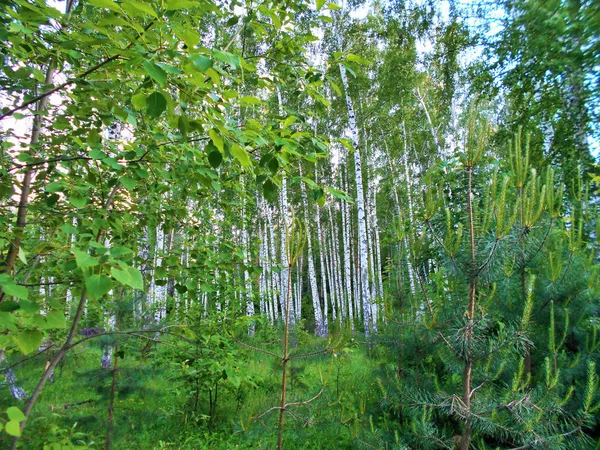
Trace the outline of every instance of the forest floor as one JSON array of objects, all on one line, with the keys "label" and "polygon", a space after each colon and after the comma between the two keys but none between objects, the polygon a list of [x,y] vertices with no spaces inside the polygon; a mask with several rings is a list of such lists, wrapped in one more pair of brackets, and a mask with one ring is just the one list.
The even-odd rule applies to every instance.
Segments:
[{"label": "forest floor", "polygon": [[[279,353],[280,340],[270,331],[270,336],[264,335],[245,340],[247,345],[213,333],[205,342],[208,347],[182,350],[177,339],[166,340],[164,345],[151,343],[142,347],[130,338],[122,341],[118,357],[111,449],[184,449],[276,448],[279,411],[275,409],[261,417],[263,413],[279,404],[281,395],[281,361],[266,352]],[[394,370],[393,366],[383,367],[370,350],[348,338],[321,340],[301,332],[293,335],[293,355],[317,352],[317,355],[292,359],[289,372],[288,402],[303,402],[316,396],[310,403],[289,408],[286,413],[284,448],[323,449],[362,447],[360,435],[375,427],[372,414],[381,396],[376,374]],[[54,381],[47,385],[28,424],[20,445],[23,449],[105,449],[107,422],[113,380],[113,369],[101,368],[102,342],[96,342],[73,350],[55,372]],[[42,354],[15,368],[17,378],[28,393],[32,392],[46,355]],[[5,387],[0,393],[0,402],[7,406],[16,404]],[[259,347],[265,351],[252,350],[249,345]]]}]

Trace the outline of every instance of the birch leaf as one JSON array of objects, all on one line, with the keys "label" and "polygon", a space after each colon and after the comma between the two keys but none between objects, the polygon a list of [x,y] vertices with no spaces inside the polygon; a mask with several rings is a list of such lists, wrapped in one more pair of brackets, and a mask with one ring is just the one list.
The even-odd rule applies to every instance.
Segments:
[{"label": "birch leaf", "polygon": [[251,160],[249,155],[245,149],[244,149],[240,146],[234,143],[231,147],[231,152],[242,165],[242,166],[247,167],[251,165]]},{"label": "birch leaf", "polygon": [[25,253],[22,247],[20,247],[18,252],[18,256],[21,261],[25,264],[27,264],[27,261]]}]

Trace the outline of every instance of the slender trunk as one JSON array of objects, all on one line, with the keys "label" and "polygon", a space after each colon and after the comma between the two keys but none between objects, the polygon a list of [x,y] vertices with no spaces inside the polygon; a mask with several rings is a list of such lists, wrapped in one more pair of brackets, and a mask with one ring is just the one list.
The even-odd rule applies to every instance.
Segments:
[{"label": "slender trunk", "polygon": [[[290,309],[291,285],[291,277],[288,277],[287,282],[287,287],[288,295],[286,296],[287,302],[285,309],[285,323],[284,340],[282,364],[282,379],[280,411],[278,430],[278,450],[283,450],[283,432],[286,400],[287,380],[287,376],[289,357],[289,342],[290,320]],[[290,264],[287,269],[291,269]]]},{"label": "slender trunk", "polygon": [[[70,348],[76,333],[77,328],[86,306],[86,301],[85,286],[82,285],[80,299],[65,342],[49,362],[46,367],[37,385],[27,403],[23,412],[26,418],[20,423],[21,435],[27,423],[27,419],[31,413],[36,403],[38,398],[47,382],[51,377],[56,367],[62,360]],[[107,199],[104,209],[108,214],[120,185],[116,183]],[[10,450],[15,450],[20,437],[15,437],[11,443]],[[96,242],[99,243],[102,239],[103,235],[102,231],[99,231],[96,237]]]},{"label": "slender trunk", "polygon": [[329,220],[331,239],[331,245],[332,275],[335,294],[340,326],[343,325],[344,320],[346,320],[346,309],[344,301],[343,288],[341,284],[341,267],[339,263],[339,256],[337,231],[334,225],[333,215],[331,204],[328,205]]},{"label": "slender trunk", "polygon": [[[350,243],[351,239],[350,234],[350,225],[349,206],[347,202],[342,202],[342,236],[344,268],[345,289],[344,294],[348,307],[348,317],[350,322],[351,330],[354,331],[354,314],[352,288],[351,277],[351,250]],[[343,190],[347,192],[347,184],[344,179],[341,170],[340,173],[340,184]]]},{"label": "slender trunk", "polygon": [[325,247],[326,253],[325,257],[327,266],[327,270],[329,283],[329,295],[331,303],[332,319],[335,322],[338,318],[339,310],[337,306],[338,304],[337,296],[336,285],[334,277],[334,273],[331,237],[326,228],[325,235]]},{"label": "slender trunk", "polygon": [[[252,287],[250,276],[248,271],[249,259],[249,239],[245,215],[246,215],[246,201],[244,197],[242,207],[242,249],[243,253],[244,277],[244,297],[246,301],[246,315],[250,317],[254,316],[254,305]],[[253,337],[256,325],[253,322],[249,324],[248,334]]]},{"label": "slender trunk", "polygon": [[[110,450],[111,446],[111,438],[113,429],[114,413],[114,407],[116,394],[117,384],[118,358],[118,333],[116,336],[116,341],[114,346],[115,352],[113,359],[111,391],[109,403],[107,422],[107,432],[105,442],[104,450]],[[119,317],[117,317],[117,322],[119,322]],[[117,328],[119,328],[119,324],[117,324]]]},{"label": "slender trunk", "polygon": [[[289,295],[287,287],[288,281],[291,275],[288,265],[287,248],[287,239],[286,232],[289,224],[288,220],[289,212],[289,207],[287,193],[287,180],[284,176],[282,180],[282,186],[279,197],[279,202],[281,221],[281,238],[280,242],[281,254],[281,261],[284,268],[281,273],[280,286],[281,297],[280,302],[283,311],[288,305],[293,306],[288,300],[287,297]],[[283,102],[280,89],[277,87],[276,91],[278,99],[279,111],[280,116],[284,114],[283,107]],[[290,319],[293,324],[294,318],[294,314],[290,314]]]},{"label": "slender trunk", "polygon": [[352,136],[353,145],[357,151],[354,155],[355,167],[356,197],[358,226],[358,236],[360,263],[361,291],[364,327],[366,336],[368,337],[373,327],[372,318],[372,306],[368,283],[368,255],[367,242],[365,200],[363,192],[363,184],[359,138],[354,109],[348,88],[348,82],[344,65],[340,64],[339,66],[343,85],[345,90],[349,124]]},{"label": "slender trunk", "polygon": [[[405,161],[404,165],[407,195],[409,210],[409,224],[411,228],[415,225],[414,221],[412,195],[412,182],[410,173],[408,151],[407,137],[406,133],[405,122],[402,123],[404,140],[404,153]],[[407,250],[406,257],[411,293],[414,295],[416,291],[415,275],[411,257],[409,255],[408,239],[404,238],[404,243]]]},{"label": "slender trunk", "polygon": [[260,315],[267,315],[272,324],[274,322],[271,314],[269,301],[270,295],[268,287],[269,265],[267,255],[267,236],[263,220],[261,220],[262,215],[261,200],[257,195],[256,202],[258,212],[257,217],[257,223],[259,238],[259,247],[258,264],[262,269],[259,280],[259,288],[260,310]]},{"label": "slender trunk", "polygon": [[[271,278],[272,288],[271,290],[273,297],[272,296],[274,315],[275,320],[279,320],[279,311],[284,315],[284,307],[278,308],[277,300],[281,296],[276,294],[280,293],[280,277],[278,272],[271,270]],[[266,218],[267,216],[268,227],[267,227],[270,234],[270,244],[269,248],[271,265],[277,260],[276,255],[276,247],[275,232],[272,221],[271,216],[272,216],[271,211],[267,211]]]},{"label": "slender trunk", "polygon": [[416,87],[417,97],[425,113],[430,129],[431,134],[433,138],[436,149],[441,158],[445,157],[443,150],[442,146],[441,146],[434,126],[428,109],[426,105],[424,97],[421,94],[419,88]]},{"label": "slender trunk", "polygon": [[[319,337],[326,337],[326,332],[323,321],[323,316],[320,302],[320,298],[318,288],[316,272],[313,259],[311,229],[309,218],[308,204],[306,196],[306,190],[303,182],[301,185],[301,192],[304,210],[304,218],[307,238],[308,260],[308,273],[312,299],[314,317],[315,321],[315,335]],[[302,175],[302,169],[299,165],[299,171],[301,177]]]},{"label": "slender trunk", "polygon": [[[321,277],[321,285],[323,293],[323,314],[322,318],[323,332],[323,337],[328,336],[328,306],[326,265],[324,253],[326,251],[325,246],[325,242],[322,230],[320,207],[316,207],[316,214],[317,238],[319,249],[319,258]],[[317,170],[315,167],[315,180],[317,180]]]},{"label": "slender trunk", "polygon": [[377,192],[375,192],[373,196],[373,224],[374,240],[373,245],[375,250],[376,282],[378,297],[383,300],[383,294],[382,268],[381,257],[380,240],[378,223],[377,210],[377,205],[376,198]]},{"label": "slender trunk", "polygon": [[463,401],[466,416],[464,424],[464,431],[461,439],[460,446],[461,450],[469,450],[472,434],[471,407],[472,383],[473,366],[472,349],[473,339],[472,328],[474,320],[476,297],[476,280],[477,282],[476,265],[475,228],[472,199],[473,191],[472,189],[473,167],[468,165],[467,170],[468,179],[467,204],[469,227],[470,262],[469,277],[469,301],[467,311],[468,324],[465,333],[466,348],[465,361],[463,373]]}]

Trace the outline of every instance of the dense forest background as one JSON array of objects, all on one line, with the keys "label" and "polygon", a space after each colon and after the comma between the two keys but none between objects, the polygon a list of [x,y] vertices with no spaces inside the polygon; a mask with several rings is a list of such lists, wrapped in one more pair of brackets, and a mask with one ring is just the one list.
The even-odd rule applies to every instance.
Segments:
[{"label": "dense forest background", "polygon": [[370,448],[382,449],[600,449],[600,396],[598,392],[600,341],[600,7],[595,0],[552,0],[339,2],[275,0],[1,0],[0,5],[0,372],[0,447],[29,449]]}]

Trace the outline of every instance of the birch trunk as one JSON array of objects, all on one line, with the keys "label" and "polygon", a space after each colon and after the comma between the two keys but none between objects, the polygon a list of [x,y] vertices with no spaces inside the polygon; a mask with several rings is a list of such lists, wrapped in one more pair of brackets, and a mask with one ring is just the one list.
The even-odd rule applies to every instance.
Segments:
[{"label": "birch trunk", "polygon": [[[246,221],[246,200],[244,196],[242,203],[242,238],[244,274],[244,295],[246,306],[246,315],[250,317],[254,316],[254,305],[252,291],[252,284],[248,270],[249,260],[249,239]],[[254,322],[249,324],[248,334],[253,337],[255,328]]]},{"label": "birch trunk", "polygon": [[368,259],[365,201],[363,190],[363,184],[359,140],[359,136],[353,104],[348,89],[348,82],[346,74],[346,69],[343,64],[339,64],[342,82],[345,91],[348,114],[348,118],[353,144],[356,151],[354,156],[355,166],[356,196],[358,228],[358,235],[360,270],[360,281],[364,328],[365,328],[365,335],[368,337],[373,327],[371,298],[368,283]]},{"label": "birch trunk", "polygon": [[[315,324],[315,335],[318,337],[326,337],[327,333],[324,324],[317,281],[316,271],[314,266],[311,231],[305,185],[301,181],[301,193],[303,204],[304,216],[307,239],[307,247],[308,253],[307,257],[309,282],[310,286]],[[299,173],[302,178],[302,169],[299,165]]]},{"label": "birch trunk", "polygon": [[[288,288],[288,280],[291,275],[289,269],[287,250],[287,232],[289,225],[288,219],[289,215],[289,207],[287,195],[287,180],[284,176],[282,180],[282,186],[279,197],[281,220],[281,237],[280,241],[281,255],[281,263],[283,267],[281,272],[280,289],[280,301],[283,317],[287,317],[287,305],[293,306],[293,302],[287,302],[287,296],[291,294]],[[277,92],[280,115],[283,115],[283,103],[280,89],[277,87]],[[289,315],[292,325],[294,322],[295,314],[291,311]]]},{"label": "birch trunk", "polygon": [[[272,308],[274,312],[274,319],[279,320],[279,312],[280,310],[283,314],[284,308],[279,309],[277,302],[280,292],[280,278],[279,273],[270,269],[271,276]],[[277,263],[275,232],[271,216],[272,216],[271,211],[267,211],[267,217],[268,229],[270,237],[269,241],[270,243],[269,247],[270,267]]]},{"label": "birch trunk", "polygon": [[342,281],[342,269],[339,256],[339,242],[337,230],[335,226],[334,216],[333,212],[334,208],[333,209],[329,203],[328,207],[329,211],[329,219],[331,235],[332,258],[333,264],[333,272],[337,303],[338,307],[340,326],[347,318],[347,309],[344,300],[344,291]]},{"label": "birch trunk", "polygon": [[[354,313],[352,289],[351,274],[351,250],[350,243],[351,239],[350,234],[350,224],[349,207],[348,203],[344,201],[342,204],[342,209],[341,213],[342,217],[342,233],[343,255],[344,271],[345,289],[344,294],[348,307],[348,319],[350,322],[351,330],[354,331]],[[343,176],[343,171],[340,171],[340,185],[346,193],[348,190],[347,184]]]},{"label": "birch trunk", "polygon": [[[317,238],[319,249],[319,258],[321,277],[321,285],[323,293],[323,313],[322,317],[323,333],[323,337],[328,336],[328,307],[327,284],[326,268],[325,263],[324,251],[326,251],[324,245],[324,238],[322,230],[320,207],[316,207],[316,214]],[[317,170],[315,167],[315,181],[318,181]]]}]

